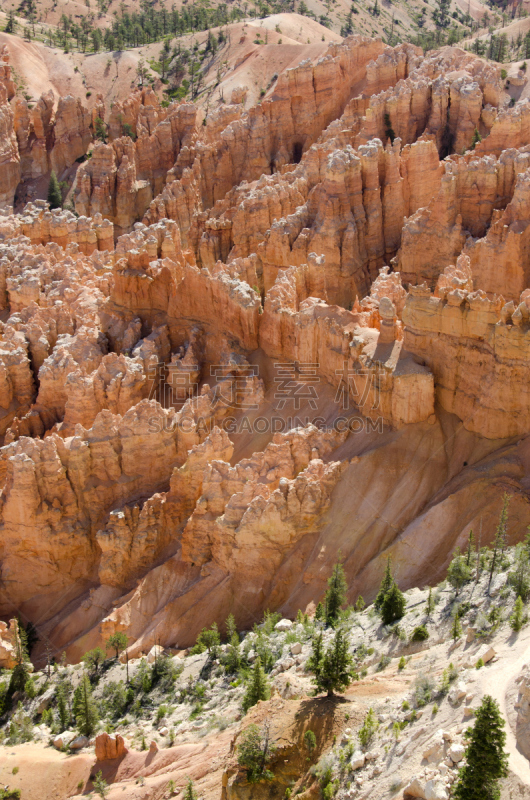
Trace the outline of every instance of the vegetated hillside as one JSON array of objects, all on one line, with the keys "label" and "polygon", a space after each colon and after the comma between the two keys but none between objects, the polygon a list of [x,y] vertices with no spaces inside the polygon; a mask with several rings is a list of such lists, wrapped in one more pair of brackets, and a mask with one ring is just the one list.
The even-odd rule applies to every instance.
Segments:
[{"label": "vegetated hillside", "polygon": [[[517,619],[514,609],[518,593],[528,596],[530,572],[527,544],[497,552],[470,544],[469,554],[455,555],[446,581],[436,587],[406,591],[404,615],[387,625],[373,605],[363,610],[363,599],[340,611],[332,626],[315,611],[315,603],[291,620],[269,613],[252,630],[234,633],[232,618],[221,629],[204,629],[192,651],[173,653],[155,645],[146,657],[118,661],[110,643],[107,652],[93,650],[75,668],[60,662],[31,674],[23,667],[25,684],[11,700],[9,687],[16,677],[12,669],[4,670],[1,691],[3,706],[0,775],[3,784],[32,800],[45,796],[63,798],[98,793],[97,775],[107,782],[111,797],[144,798],[172,797],[182,792],[191,778],[199,798],[219,798],[223,786],[227,798],[294,795],[353,798],[449,796],[465,760],[466,735],[486,694],[495,698],[505,723],[510,772],[502,784],[501,798],[529,796],[528,759],[529,752],[527,695],[530,678],[526,657],[530,639],[526,611]],[[349,676],[331,699],[315,688],[315,650],[320,635],[324,651],[333,647],[338,635],[345,641]],[[266,781],[248,782],[242,746],[250,730],[269,737]],[[81,690],[88,692],[94,721],[87,737]],[[36,764],[39,770],[38,788],[35,783]]]},{"label": "vegetated hillside", "polygon": [[[381,35],[391,44],[420,38],[431,46],[456,42],[479,25],[484,15],[483,27],[497,26],[509,15],[500,8],[486,6],[476,0],[459,4],[451,0],[399,0],[395,2],[388,0],[355,0],[351,3],[346,0],[311,0],[294,3],[238,3],[231,6],[215,3],[124,3],[101,1],[94,7],[71,0],[26,0],[20,3],[8,0],[0,12],[0,25],[4,19],[10,32],[60,46],[66,49],[107,50],[136,47],[168,37],[174,38],[188,32],[196,32],[248,19],[295,13],[315,21],[344,36],[355,32],[376,36]],[[518,13],[527,14],[520,5]],[[312,38],[310,31],[303,39]],[[291,38],[294,31],[284,33]]]},{"label": "vegetated hillside", "polygon": [[[246,86],[248,91],[244,102],[248,107],[256,103],[273,84],[279,72],[295,66],[307,57],[314,60],[322,55],[330,41],[341,41],[341,37],[310,19],[289,14],[245,23],[233,23],[225,29],[215,28],[181,36],[166,53],[161,42],[115,53],[101,52],[87,55],[74,51],[69,53],[18,37],[0,33],[0,43],[6,44],[20,91],[31,102],[36,102],[42,93],[51,89],[56,97],[69,94],[81,98],[88,108],[94,108],[100,94],[108,112],[113,102],[123,98],[140,85],[152,86],[161,99],[193,98],[200,106],[217,107],[220,100],[229,102],[233,87]],[[284,33],[282,25],[292,34],[292,38]]]}]

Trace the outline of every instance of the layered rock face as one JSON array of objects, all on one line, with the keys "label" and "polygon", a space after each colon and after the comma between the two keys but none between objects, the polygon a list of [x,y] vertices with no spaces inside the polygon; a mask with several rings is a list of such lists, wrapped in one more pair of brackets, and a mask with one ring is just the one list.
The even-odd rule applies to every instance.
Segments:
[{"label": "layered rock face", "polygon": [[13,204],[16,188],[20,179],[21,170],[20,159],[14,125],[15,116],[9,102],[15,93],[15,87],[11,75],[11,69],[7,52],[7,48],[4,45],[0,53],[0,189],[0,209],[9,209]]},{"label": "layered rock face", "polygon": [[[149,650],[155,640],[174,647],[191,644],[202,627],[234,613],[239,627],[250,626],[267,607],[289,613],[319,598],[340,550],[353,594],[372,597],[390,552],[404,588],[441,575],[454,548],[483,520],[483,543],[492,537],[503,491],[512,493],[514,518],[522,530],[530,519],[524,500],[530,408],[526,377],[530,360],[530,299],[527,233],[530,133],[526,136],[525,102],[507,110],[499,70],[456,47],[422,56],[417,48],[351,36],[315,63],[306,62],[280,75],[273,96],[247,112],[234,103],[209,114],[203,126],[192,103],[161,106],[152,90],[137,91],[114,106],[108,118],[109,144],[97,143],[77,172],[76,215],[33,202],[17,215],[0,217],[0,435],[0,567],[5,594],[0,615],[19,607],[72,661],[116,631],[126,631],[131,655]],[[63,98],[55,111],[44,97],[31,112],[5,89],[1,107],[12,146],[4,155],[15,176],[66,167],[84,147],[93,122],[75,99]],[[473,153],[470,149],[477,128],[484,137]],[[1,85],[9,86],[9,68],[4,62]],[[8,168],[5,194],[15,193]]]}]

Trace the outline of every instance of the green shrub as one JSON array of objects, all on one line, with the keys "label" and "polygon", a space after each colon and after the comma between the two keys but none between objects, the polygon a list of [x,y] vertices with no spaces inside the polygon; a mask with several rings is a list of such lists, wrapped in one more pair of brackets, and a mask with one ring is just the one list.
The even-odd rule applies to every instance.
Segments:
[{"label": "green shrub", "polygon": [[429,633],[425,625],[424,624],[416,626],[413,631],[410,638],[411,642],[419,642],[427,640],[429,637]]}]

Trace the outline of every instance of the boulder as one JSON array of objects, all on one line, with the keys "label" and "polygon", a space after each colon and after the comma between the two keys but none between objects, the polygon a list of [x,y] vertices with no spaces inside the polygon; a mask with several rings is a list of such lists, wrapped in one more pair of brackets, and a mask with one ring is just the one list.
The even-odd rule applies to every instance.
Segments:
[{"label": "boulder", "polygon": [[154,645],[150,650],[147,655],[147,659],[148,663],[154,663],[157,659],[163,655],[164,650],[162,646],[158,645]]},{"label": "boulder", "polygon": [[444,784],[442,781],[435,779],[431,779],[425,784],[424,795],[425,800],[448,800],[449,795],[448,794]]},{"label": "boulder", "polygon": [[110,760],[124,756],[128,752],[123,737],[118,734],[110,734],[103,732],[96,736],[95,743],[95,751],[97,760],[100,761]]},{"label": "boulder", "polygon": [[460,762],[463,758],[465,754],[465,748],[462,744],[454,743],[450,748],[448,754],[452,761],[456,764]]},{"label": "boulder", "polygon": [[279,621],[275,626],[275,630],[281,632],[285,632],[289,630],[293,625],[292,621],[284,618]]},{"label": "boulder", "polygon": [[157,753],[159,749],[157,744],[155,741],[151,741],[150,744],[149,749],[149,753],[152,754]]},{"label": "boulder", "polygon": [[72,741],[69,742],[69,749],[76,751],[88,746],[89,740],[86,736],[80,735],[75,737]]},{"label": "boulder", "polygon": [[414,797],[421,798],[424,800],[425,796],[424,791],[424,786],[418,777],[413,777],[409,784],[404,788],[403,793],[403,797]]},{"label": "boulder", "polygon": [[350,762],[350,770],[356,770],[364,766],[365,762],[365,754],[360,751],[361,750],[356,750],[353,755]]},{"label": "boulder", "polygon": [[449,692],[448,699],[451,704],[456,704],[466,697],[467,691],[465,683],[461,680],[454,684],[451,688]]},{"label": "boulder", "polygon": [[441,731],[438,731],[423,752],[422,757],[431,763],[435,763],[441,760],[444,756],[444,739]]},{"label": "boulder", "polygon": [[485,664],[492,660],[496,656],[496,652],[492,646],[488,645],[484,645],[478,652],[475,657],[475,663],[481,659]]},{"label": "boulder", "polygon": [[64,748],[75,737],[75,733],[71,731],[66,730],[56,736],[53,740],[53,745],[56,749],[60,750]]},{"label": "boulder", "polygon": [[302,650],[302,646],[300,642],[296,642],[291,645],[290,649],[292,656],[300,654]]}]

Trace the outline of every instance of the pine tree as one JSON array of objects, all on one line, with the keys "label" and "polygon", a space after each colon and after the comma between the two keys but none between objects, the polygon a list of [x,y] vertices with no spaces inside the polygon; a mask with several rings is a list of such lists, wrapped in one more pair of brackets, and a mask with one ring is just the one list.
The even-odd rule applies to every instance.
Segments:
[{"label": "pine tree", "polygon": [[489,592],[499,553],[503,554],[507,543],[507,531],[508,507],[511,497],[506,492],[503,497],[503,504],[494,540],[493,553],[487,591]]},{"label": "pine tree", "polygon": [[322,602],[318,602],[315,612],[315,620],[316,620],[320,621],[324,619],[325,615],[325,611],[324,606]]},{"label": "pine tree", "polygon": [[96,647],[85,654],[82,659],[85,665],[89,669],[93,669],[95,674],[98,675],[99,667],[105,659],[105,653],[101,647]]},{"label": "pine tree", "polygon": [[62,732],[67,729],[70,719],[70,714],[68,706],[68,698],[67,689],[64,683],[60,683],[57,689],[56,697],[57,707],[61,729]]},{"label": "pine tree", "polygon": [[463,585],[471,579],[471,570],[466,563],[466,558],[460,554],[460,549],[457,547],[454,552],[453,557],[449,565],[447,575],[447,579],[450,584],[455,590],[455,595],[457,597]]},{"label": "pine tree", "polygon": [[325,596],[325,621],[327,627],[334,627],[338,619],[341,606],[345,603],[347,590],[347,584],[342,563],[338,562],[334,567],[331,576],[328,580],[328,589]]},{"label": "pine tree", "polygon": [[93,781],[93,787],[95,792],[104,800],[109,792],[109,788],[107,783],[104,779],[101,770],[96,775]]},{"label": "pine tree", "polygon": [[220,644],[220,638],[217,624],[214,622],[210,628],[203,628],[197,638],[196,644],[193,649],[193,653],[200,653],[207,649],[209,655],[215,656],[217,649]]},{"label": "pine tree", "polygon": [[514,609],[513,613],[510,617],[510,626],[515,632],[519,632],[525,623],[526,622],[526,618],[524,614],[524,607],[522,598],[519,595],[514,605]]},{"label": "pine tree", "polygon": [[313,642],[313,652],[308,662],[307,668],[314,673],[313,683],[315,683],[317,692],[327,691],[328,696],[333,696],[335,690],[342,691],[350,685],[352,660],[348,652],[348,646],[343,631],[339,629],[336,633],[334,640],[324,654],[322,639],[322,633]]},{"label": "pine tree", "polygon": [[378,611],[380,610],[387,592],[390,590],[394,581],[391,568],[391,557],[389,556],[387,560],[387,564],[384,577],[383,578],[378,593],[374,602],[374,608]]},{"label": "pine tree", "polygon": [[242,706],[245,713],[260,700],[267,700],[270,696],[270,689],[263,670],[259,655],[256,659],[251,679],[244,696]]},{"label": "pine tree", "polygon": [[188,777],[186,787],[183,794],[183,800],[197,800],[197,794],[194,789],[194,785],[191,779]]},{"label": "pine tree", "polygon": [[261,728],[254,724],[250,725],[241,735],[240,742],[237,747],[238,763],[246,772],[246,779],[248,783],[253,784],[261,782],[263,780],[272,780],[274,776],[267,766],[277,748],[270,742],[269,724],[267,723]]},{"label": "pine tree", "polygon": [[385,625],[389,624],[400,619],[404,616],[406,604],[406,600],[399,588],[397,584],[393,581],[392,586],[385,596],[381,608],[381,614],[382,620]]},{"label": "pine tree", "polygon": [[[471,529],[468,538],[466,565],[469,569],[471,565],[471,558],[474,548],[474,544],[475,542],[473,532]],[[479,137],[478,141],[482,140],[476,128],[475,130]],[[475,140],[472,145],[473,149],[476,143]]]},{"label": "pine tree", "polygon": [[83,676],[78,697],[78,701],[76,704],[76,721],[80,734],[90,737],[94,733],[99,717],[96,705],[93,699],[88,675],[85,673]]},{"label": "pine tree", "polygon": [[116,632],[109,637],[105,643],[106,649],[115,649],[115,655],[116,659],[118,661],[120,652],[127,647],[128,641],[127,635],[123,632]]},{"label": "pine tree", "polygon": [[427,601],[427,607],[426,611],[429,618],[431,617],[434,610],[434,599],[432,595],[432,587],[429,587],[429,593]]},{"label": "pine tree", "polygon": [[62,194],[61,190],[55,171],[51,171],[47,198],[50,209],[62,208]]},{"label": "pine tree", "polygon": [[451,633],[455,642],[462,634],[462,628],[459,617],[459,612],[455,613],[455,614],[452,626]]},{"label": "pine tree", "polygon": [[231,613],[227,618],[225,622],[226,634],[226,638],[228,642],[232,642],[234,635],[238,636],[237,635],[237,629],[234,616]]},{"label": "pine tree", "polygon": [[453,797],[457,800],[497,800],[500,796],[499,779],[508,776],[508,757],[504,750],[506,735],[502,729],[505,723],[500,713],[497,702],[490,696],[486,695],[476,715],[475,723],[470,733],[470,742],[466,750],[466,764],[460,771],[458,781],[453,791]]},{"label": "pine tree", "polygon": [[6,695],[6,705],[10,706],[12,698],[17,691],[24,691],[24,689],[30,674],[28,666],[29,662],[26,631],[18,619],[13,620],[14,630],[14,652],[15,666],[12,673]]},{"label": "pine tree", "polygon": [[232,674],[238,671],[241,665],[240,646],[239,637],[237,633],[234,633],[228,646],[223,661],[223,663],[225,670],[228,674]]}]

